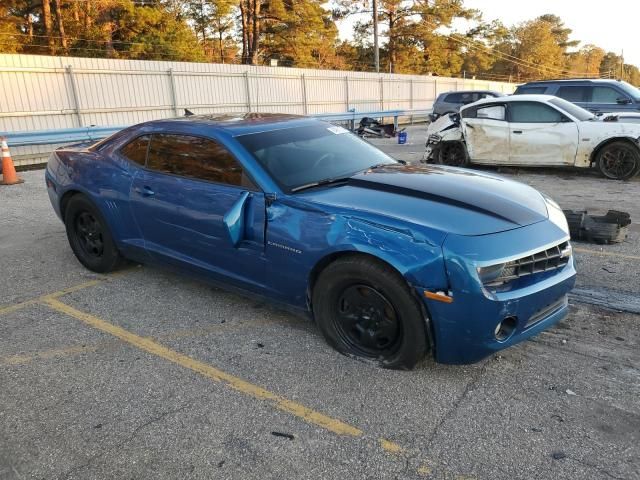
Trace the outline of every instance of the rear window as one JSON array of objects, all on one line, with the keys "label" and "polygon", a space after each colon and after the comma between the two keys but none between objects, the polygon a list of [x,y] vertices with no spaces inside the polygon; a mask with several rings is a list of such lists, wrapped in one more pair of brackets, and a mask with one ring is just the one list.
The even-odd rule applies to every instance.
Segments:
[{"label": "rear window", "polygon": [[130,160],[142,166],[145,166],[146,158],[150,137],[149,135],[143,135],[145,136],[138,137],[120,149],[120,153]]},{"label": "rear window", "polygon": [[590,91],[592,87],[586,86],[565,86],[559,88],[556,94],[556,96],[564,99],[571,102],[588,102],[590,99]]},{"label": "rear window", "polygon": [[526,87],[518,87],[514,93],[515,94],[544,94],[547,88],[548,87],[542,86],[528,87],[524,86]]},{"label": "rear window", "polygon": [[460,93],[455,93],[451,94],[448,94],[445,99],[444,101],[448,103],[462,103],[462,97]]}]

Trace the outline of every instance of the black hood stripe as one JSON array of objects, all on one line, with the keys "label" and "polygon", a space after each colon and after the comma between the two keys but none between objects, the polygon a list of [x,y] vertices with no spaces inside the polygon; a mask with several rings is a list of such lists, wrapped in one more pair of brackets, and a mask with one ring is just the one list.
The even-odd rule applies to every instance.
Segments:
[{"label": "black hood stripe", "polygon": [[486,209],[474,204],[461,201],[445,196],[391,184],[365,180],[356,177],[349,179],[348,184],[355,187],[364,188],[372,190],[380,191],[423,199],[445,204],[473,211],[518,225],[527,225],[526,221],[508,217],[501,215],[495,211]]}]

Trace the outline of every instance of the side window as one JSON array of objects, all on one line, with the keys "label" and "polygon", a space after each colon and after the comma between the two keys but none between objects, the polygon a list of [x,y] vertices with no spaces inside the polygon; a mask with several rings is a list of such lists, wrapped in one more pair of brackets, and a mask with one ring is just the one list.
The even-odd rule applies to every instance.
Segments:
[{"label": "side window", "polygon": [[145,164],[150,137],[149,135],[145,135],[137,138],[130,142],[120,149],[120,153],[130,160],[142,166],[146,165]]},{"label": "side window", "polygon": [[618,98],[623,98],[627,100],[628,96],[624,94],[619,92],[613,88],[601,86],[593,86],[592,102],[596,103],[615,104],[617,103]]},{"label": "side window", "polygon": [[466,104],[472,103],[476,101],[477,99],[477,94],[471,93],[462,93],[461,95],[460,93],[460,98],[459,103]]},{"label": "side window", "polygon": [[509,107],[510,111],[510,122],[515,123],[557,123],[562,122],[564,118],[562,114],[556,110],[542,103],[530,102],[511,102]]},{"label": "side window", "polygon": [[515,94],[544,94],[546,90],[547,87],[541,86],[539,87],[521,87],[517,88]]},{"label": "side window", "polygon": [[589,100],[590,87],[586,86],[566,86],[564,87],[560,87],[555,95],[557,96],[571,102],[588,102]]},{"label": "side window", "polygon": [[461,95],[457,93],[453,93],[448,95],[447,95],[444,101],[448,103],[460,103],[462,102],[461,97]]},{"label": "side window", "polygon": [[194,136],[167,134],[153,134],[151,141],[147,163],[147,167],[156,171],[236,186],[240,186],[254,190],[258,190],[245,173],[242,167],[226,148],[212,140]]},{"label": "side window", "polygon": [[478,119],[484,119],[505,120],[505,105],[489,105],[491,106],[481,107],[477,109],[477,113],[476,115]]}]

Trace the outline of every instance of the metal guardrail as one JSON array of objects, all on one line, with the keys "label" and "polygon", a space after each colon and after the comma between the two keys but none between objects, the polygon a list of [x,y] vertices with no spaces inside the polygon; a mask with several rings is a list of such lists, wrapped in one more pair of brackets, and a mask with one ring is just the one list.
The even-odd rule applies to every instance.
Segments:
[{"label": "metal guardrail", "polygon": [[[109,126],[103,127],[91,126],[89,127],[21,132],[0,132],[0,137],[5,136],[11,146],[17,147],[39,145],[56,145],[99,140],[115,133],[127,126]],[[426,117],[433,110],[395,110],[360,112],[352,112],[325,114],[314,114],[309,116],[332,122],[350,122],[353,129],[355,121],[367,117],[379,118],[388,117],[394,117],[394,124],[397,129],[399,117]]]}]

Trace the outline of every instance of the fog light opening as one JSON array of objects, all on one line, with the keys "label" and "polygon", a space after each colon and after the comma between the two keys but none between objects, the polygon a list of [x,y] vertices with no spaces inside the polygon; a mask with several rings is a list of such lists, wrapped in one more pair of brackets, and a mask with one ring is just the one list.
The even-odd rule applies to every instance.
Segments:
[{"label": "fog light opening", "polygon": [[517,318],[513,316],[509,316],[497,325],[495,329],[495,338],[499,341],[505,341],[512,336],[515,330],[517,323]]}]

